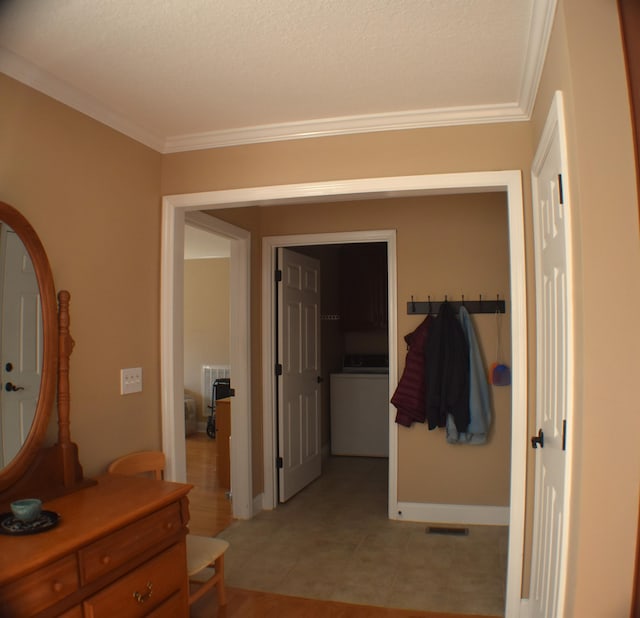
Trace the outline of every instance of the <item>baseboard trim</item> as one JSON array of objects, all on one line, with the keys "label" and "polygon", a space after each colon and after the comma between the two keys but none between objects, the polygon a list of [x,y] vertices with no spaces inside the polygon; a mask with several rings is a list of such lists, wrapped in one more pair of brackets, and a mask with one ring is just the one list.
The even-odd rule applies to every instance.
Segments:
[{"label": "baseboard trim", "polygon": [[530,614],[530,610],[529,599],[527,598],[521,598],[519,617],[520,618],[529,618]]},{"label": "baseboard trim", "polygon": [[458,505],[427,503],[398,502],[396,515],[393,519],[425,523],[438,523],[480,525],[509,525],[509,507],[474,505]]},{"label": "baseboard trim", "polygon": [[253,497],[252,506],[252,510],[251,517],[253,517],[265,509],[264,501],[265,497],[263,492]]}]

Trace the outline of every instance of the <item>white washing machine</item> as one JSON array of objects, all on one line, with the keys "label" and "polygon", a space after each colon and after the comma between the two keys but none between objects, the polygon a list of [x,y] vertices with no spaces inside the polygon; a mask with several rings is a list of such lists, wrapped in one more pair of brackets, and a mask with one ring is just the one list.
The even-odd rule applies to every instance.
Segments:
[{"label": "white washing machine", "polygon": [[331,451],[333,455],[352,456],[389,457],[389,426],[390,410],[388,384],[388,373],[335,373],[330,376]]}]

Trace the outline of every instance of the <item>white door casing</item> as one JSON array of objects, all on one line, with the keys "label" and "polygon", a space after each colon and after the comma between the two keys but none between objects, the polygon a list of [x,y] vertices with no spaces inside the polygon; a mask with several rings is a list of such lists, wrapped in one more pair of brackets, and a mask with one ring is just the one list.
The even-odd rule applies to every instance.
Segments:
[{"label": "white door casing", "polygon": [[5,465],[11,462],[22,446],[32,426],[39,395],[43,357],[42,315],[38,282],[29,253],[16,233],[2,225],[2,326],[1,330],[2,352],[2,378],[0,396],[0,462]]},{"label": "white door casing", "polygon": [[573,306],[569,180],[567,173],[566,145],[562,94],[556,91],[532,167],[532,177],[536,282],[537,378],[536,431],[540,430],[544,442],[536,441],[535,485],[531,583],[529,606],[531,618],[556,618],[564,615],[570,484],[570,459],[573,400]]},{"label": "white door casing", "polygon": [[282,369],[278,376],[278,438],[279,472],[279,501],[285,502],[321,475],[321,410],[319,378],[321,374],[320,357],[320,261],[285,248],[278,248],[278,270],[281,275],[277,283],[278,311],[278,364]]},{"label": "white door casing", "polygon": [[[315,201],[324,201],[492,191],[503,191],[507,194],[510,268],[512,355],[512,396],[510,518],[505,617],[514,618],[520,613],[523,560],[527,430],[526,419],[527,402],[526,293],[524,226],[521,171],[503,170],[390,177],[379,177],[245,188],[168,196],[163,197],[162,288],[161,313],[163,447],[170,460],[176,451],[176,429],[182,415],[182,394],[178,389],[182,368],[174,361],[182,346],[181,277],[182,247],[180,243],[185,211],[291,203],[303,208]],[[262,407],[264,492],[254,497],[254,510],[274,507],[277,501],[274,463],[275,457],[275,395],[273,365],[275,342],[272,281],[276,246],[327,243],[296,241],[294,237],[276,238],[263,238],[262,269]],[[390,338],[389,379],[392,389],[397,381],[397,331],[396,258],[394,236],[389,251],[389,318]],[[237,410],[244,433],[241,440],[247,445],[241,481],[249,485],[244,490],[251,496],[251,421],[249,408]],[[389,496],[389,515],[397,503],[396,480],[397,474],[396,423],[390,423]],[[344,233],[342,238],[332,242],[353,242],[354,233]],[[180,480],[175,471],[168,466],[169,479]],[[236,481],[234,496],[243,488]]]},{"label": "white door casing", "polygon": [[235,391],[231,421],[233,440],[231,444],[230,465],[234,518],[249,519],[253,514],[251,458],[250,318],[250,232],[200,212],[195,211],[205,206],[189,195],[163,198],[163,226],[161,290],[161,362],[162,430],[163,450],[167,457],[166,479],[180,482],[186,482],[186,463],[183,403],[184,375],[183,362],[183,297],[184,229],[185,218],[192,225],[230,239],[230,266],[229,289],[230,309],[229,334],[229,353],[233,384]]},{"label": "white door casing", "polygon": [[[278,429],[275,411],[277,407],[276,384],[272,367],[276,353],[277,330],[275,326],[277,321],[276,304],[273,282],[273,273],[277,266],[277,252],[280,247],[287,247],[368,242],[385,242],[387,246],[388,297],[389,327],[388,331],[389,343],[389,384],[395,384],[397,379],[397,332],[396,326],[397,298],[395,281],[397,277],[396,258],[396,230],[371,230],[369,231],[341,232],[267,237],[263,238],[263,308],[263,399],[271,404],[265,406],[265,427],[269,427],[270,431],[264,430],[263,441],[265,473],[265,486],[262,508],[267,509],[275,508],[278,502],[278,486],[276,470],[274,463],[277,455],[276,438]],[[397,429],[389,402],[389,497],[388,501],[390,518],[396,512],[397,500],[396,484],[397,474],[397,462],[395,445],[397,438]]]}]

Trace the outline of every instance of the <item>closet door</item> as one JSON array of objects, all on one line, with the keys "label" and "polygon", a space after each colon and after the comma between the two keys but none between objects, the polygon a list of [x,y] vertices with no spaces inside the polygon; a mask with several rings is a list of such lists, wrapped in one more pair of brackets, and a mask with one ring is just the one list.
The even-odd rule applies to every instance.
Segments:
[{"label": "closet door", "polygon": [[570,205],[566,167],[562,94],[557,91],[532,168],[534,230],[536,273],[537,382],[536,435],[532,437],[532,445],[536,450],[533,556],[530,599],[530,618],[554,618],[563,616],[566,591],[567,536],[570,499],[570,459],[567,452],[571,445],[567,430],[572,418],[573,400],[573,327],[571,250],[570,243]]}]

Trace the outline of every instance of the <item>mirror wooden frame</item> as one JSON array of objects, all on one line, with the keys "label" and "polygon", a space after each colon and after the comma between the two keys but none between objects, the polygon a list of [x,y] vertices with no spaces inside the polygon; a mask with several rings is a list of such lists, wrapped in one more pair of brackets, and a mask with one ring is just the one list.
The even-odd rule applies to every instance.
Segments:
[{"label": "mirror wooden frame", "polygon": [[[43,345],[42,373],[39,396],[33,422],[29,434],[17,455],[8,465],[0,470],[0,506],[5,506],[14,499],[24,497],[35,497],[46,499],[72,491],[85,484],[78,458],[77,446],[71,442],[69,427],[69,357],[74,344],[69,332],[69,292],[60,291],[58,309],[53,278],[48,258],[40,239],[31,225],[21,213],[8,204],[0,202],[0,221],[10,226],[19,236],[31,258],[39,287],[42,315]],[[43,446],[56,394],[58,395],[58,442],[49,448]]]}]

